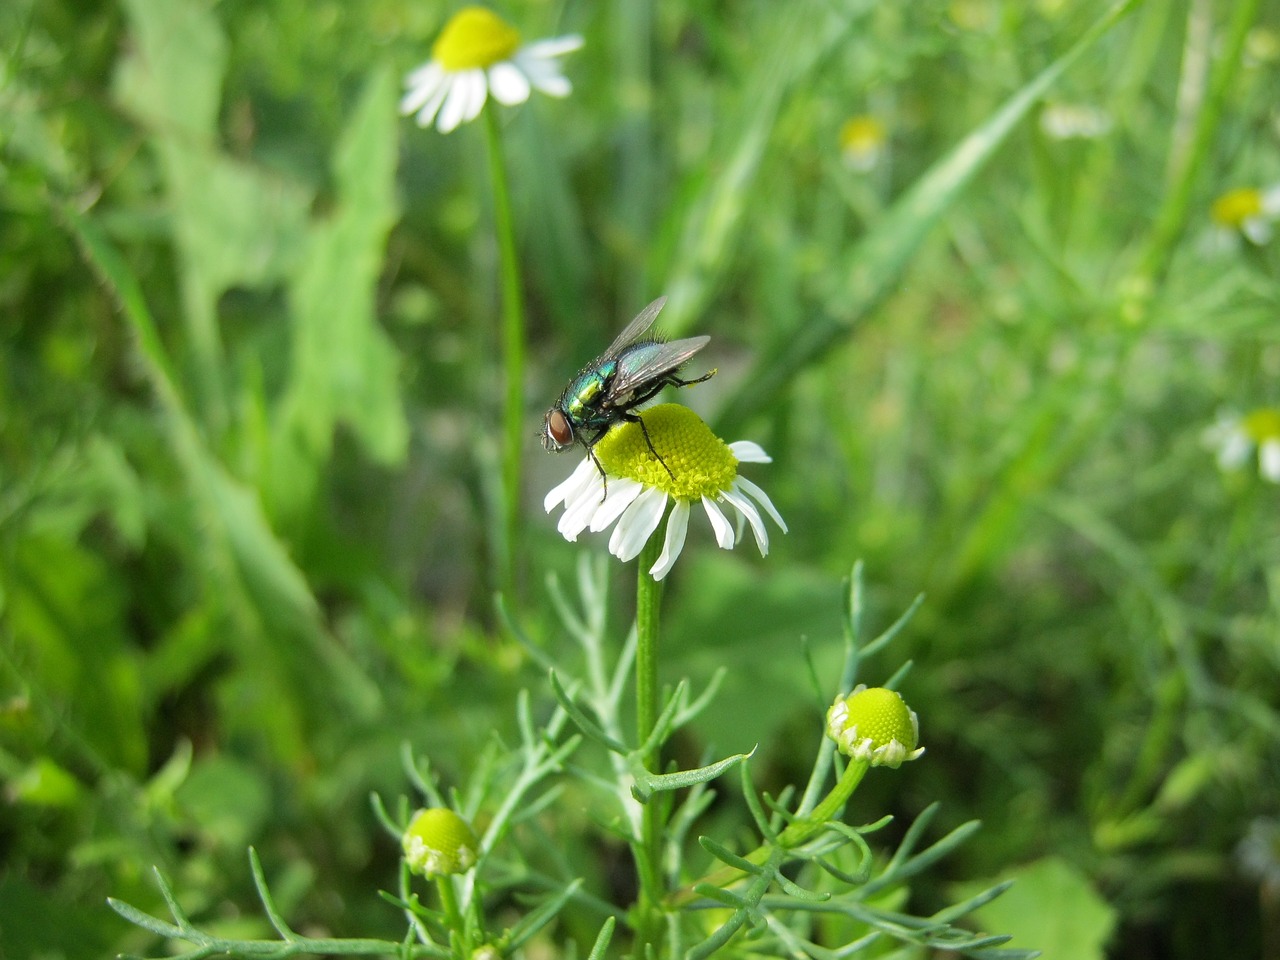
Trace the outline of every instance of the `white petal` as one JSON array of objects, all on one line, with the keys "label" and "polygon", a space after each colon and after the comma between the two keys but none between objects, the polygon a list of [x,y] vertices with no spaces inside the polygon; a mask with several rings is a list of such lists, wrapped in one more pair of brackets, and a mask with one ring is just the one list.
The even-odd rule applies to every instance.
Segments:
[{"label": "white petal", "polygon": [[466,120],[473,119],[483,105],[485,97],[485,75],[483,70],[477,69],[459,73],[454,77],[450,93],[441,109],[437,124],[438,130],[443,133],[450,133]]},{"label": "white petal", "polygon": [[723,492],[723,498],[736,507],[751,525],[756,542],[762,556],[768,556],[768,535],[762,518],[754,505],[743,492],[738,489],[732,488]]},{"label": "white petal", "polygon": [[1263,245],[1269,242],[1272,236],[1272,228],[1270,222],[1260,217],[1251,217],[1244,220],[1241,224],[1241,230],[1250,241],[1257,245]]},{"label": "white petal", "polygon": [[703,496],[702,502],[708,517],[713,527],[718,545],[723,549],[732,549],[735,541],[733,528],[713,500]]},{"label": "white petal", "polygon": [[771,463],[772,459],[759,444],[748,440],[743,440],[730,443],[728,447],[738,461],[742,462],[765,463]]},{"label": "white petal", "polygon": [[445,82],[446,76],[444,69],[439,63],[433,61],[416,70],[406,78],[407,91],[400,102],[399,110],[402,115],[409,115],[416,112],[431,99]]},{"label": "white petal", "polygon": [[530,56],[527,49],[518,52],[514,59],[515,64],[529,80],[534,88],[555,97],[565,97],[571,92],[572,87],[568,79],[562,74],[559,64],[555,61],[535,56]]},{"label": "white petal", "polygon": [[566,501],[566,508],[557,525],[558,531],[569,541],[575,541],[579,533],[588,528],[595,514],[602,506],[603,485],[599,480],[597,474],[597,480],[587,485],[578,493],[577,497]]},{"label": "white petal", "polygon": [[446,74],[443,81],[415,116],[415,122],[420,126],[425,128],[433,123],[442,105],[453,87],[453,77]]},{"label": "white petal", "polygon": [[489,87],[495,99],[506,106],[511,106],[526,102],[530,93],[530,84],[528,79],[520,69],[510,62],[504,61],[489,67]]},{"label": "white petal", "polygon": [[662,580],[672,567],[679,556],[685,543],[690,510],[688,501],[676,500],[668,517],[666,533],[661,554],[649,572],[655,580]]},{"label": "white petal", "polygon": [[484,70],[476,70],[470,82],[469,96],[463,118],[463,122],[469,122],[477,116],[485,104],[488,93],[488,80]]},{"label": "white petal", "polygon": [[1237,430],[1223,436],[1217,453],[1217,458],[1220,468],[1228,470],[1238,468],[1243,465],[1248,458],[1253,444],[1243,430]]},{"label": "white petal", "polygon": [[1266,479],[1274,483],[1280,483],[1280,440],[1271,439],[1263,442],[1259,448],[1259,462],[1261,475]]},{"label": "white petal", "polygon": [[594,533],[605,529],[616,520],[644,489],[644,485],[637,481],[627,478],[617,478],[607,486],[607,497],[593,517],[590,528]]},{"label": "white petal", "polygon": [[540,59],[544,59],[561,55],[578,50],[583,46],[583,38],[579,35],[568,35],[560,37],[547,39],[530,43],[521,49],[520,54]]},{"label": "white petal", "polygon": [[766,511],[784,532],[788,532],[788,527],[774,506],[767,494],[758,485],[739,475],[735,480],[735,485],[756,500]]},{"label": "white petal", "polygon": [[1261,202],[1262,211],[1264,215],[1273,218],[1280,218],[1280,185],[1274,185],[1262,191]]},{"label": "white petal", "polygon": [[567,503],[576,498],[577,491],[594,477],[598,477],[598,472],[590,459],[583,459],[566,480],[551,490],[544,499],[544,509],[548,514],[560,503]]},{"label": "white petal", "polygon": [[625,563],[637,556],[660,522],[667,502],[667,494],[658,488],[647,487],[624,512],[614,529],[609,545],[610,552]]}]

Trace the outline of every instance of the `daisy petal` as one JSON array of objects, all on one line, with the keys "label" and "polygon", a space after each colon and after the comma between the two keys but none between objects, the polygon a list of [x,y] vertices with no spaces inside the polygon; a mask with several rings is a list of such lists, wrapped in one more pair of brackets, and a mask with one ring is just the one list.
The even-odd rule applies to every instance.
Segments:
[{"label": "daisy petal", "polygon": [[1256,245],[1264,245],[1270,241],[1273,233],[1271,223],[1261,217],[1250,217],[1241,223],[1241,230],[1248,239]]},{"label": "daisy petal", "polygon": [[676,500],[668,517],[666,533],[661,554],[649,572],[655,580],[662,580],[672,567],[682,551],[686,537],[690,509],[688,501]]},{"label": "daisy petal", "polygon": [[584,459],[565,481],[558,485],[549,492],[544,499],[544,509],[548,514],[560,503],[568,503],[576,498],[577,492],[590,481],[593,476],[598,476],[593,463],[588,459]]},{"label": "daisy petal", "polygon": [[1243,465],[1249,456],[1252,443],[1242,429],[1238,428],[1234,431],[1223,435],[1218,448],[1217,455],[1219,466],[1223,469],[1236,469]]},{"label": "daisy petal", "polygon": [[738,489],[732,488],[723,493],[723,498],[736,507],[751,525],[756,542],[762,556],[767,556],[769,547],[768,536],[763,520],[755,506],[744,493]]},{"label": "daisy petal", "polygon": [[772,459],[763,449],[760,445],[752,441],[742,440],[729,443],[729,448],[739,462],[765,463],[771,463]]},{"label": "daisy petal", "polygon": [[703,496],[702,503],[713,528],[718,545],[723,549],[732,549],[735,541],[733,528],[713,500]]},{"label": "daisy petal", "polygon": [[483,105],[485,77],[483,71],[476,69],[457,74],[454,78],[450,92],[441,109],[437,123],[437,129],[443,133],[451,132],[467,119],[473,104],[477,98],[477,86],[479,90],[479,106]]},{"label": "daisy petal", "polygon": [[643,484],[629,478],[617,478],[609,485],[606,499],[595,514],[589,527],[594,533],[605,529],[616,520],[644,489]]},{"label": "daisy petal", "polygon": [[561,72],[559,64],[552,60],[529,55],[528,50],[521,50],[514,58],[515,65],[524,73],[534,88],[551,96],[565,97],[573,90],[570,82]]},{"label": "daisy petal", "polygon": [[583,45],[583,38],[579,35],[567,35],[560,37],[547,39],[531,43],[522,48],[522,53],[541,59],[559,56],[580,49]]},{"label": "daisy petal", "polygon": [[435,91],[429,100],[424,104],[415,117],[415,122],[422,127],[428,127],[434,122],[443,103],[452,89],[452,79],[446,76],[441,84]]},{"label": "daisy petal", "polygon": [[667,502],[667,494],[660,489],[649,487],[644,490],[625,511],[615,527],[609,543],[610,552],[625,563],[636,557],[659,524]]},{"label": "daisy petal", "polygon": [[1261,476],[1274,483],[1280,483],[1280,440],[1266,440],[1259,446],[1259,463]]},{"label": "daisy petal", "polygon": [[760,487],[744,477],[738,476],[735,481],[735,485],[750,496],[763,507],[784,533],[788,532],[788,527],[774,506],[766,493]]},{"label": "daisy petal", "polygon": [[446,79],[444,69],[434,61],[412,72],[406,79],[407,91],[400,102],[399,111],[402,115],[409,115],[418,111],[435,95]]},{"label": "daisy petal", "polygon": [[512,106],[525,102],[530,94],[530,82],[521,70],[510,62],[504,61],[489,67],[489,88],[496,100],[506,106]]},{"label": "daisy petal", "polygon": [[575,541],[579,533],[588,528],[597,512],[602,506],[601,495],[603,490],[599,482],[587,486],[579,493],[576,499],[566,501],[565,510],[557,524],[557,529],[569,541]]}]

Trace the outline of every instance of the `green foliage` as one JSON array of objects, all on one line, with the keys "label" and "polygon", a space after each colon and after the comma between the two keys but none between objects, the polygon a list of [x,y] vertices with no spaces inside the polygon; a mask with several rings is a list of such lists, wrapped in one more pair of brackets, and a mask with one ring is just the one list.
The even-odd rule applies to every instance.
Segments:
[{"label": "green foliage", "polygon": [[[1280,790],[1280,558],[1275,489],[1254,467],[1221,471],[1202,436],[1220,410],[1277,406],[1280,247],[1226,235],[1209,217],[1216,195],[1280,183],[1274,116],[1279,23],[1263,3],[941,0],[914,3],[508,4],[499,9],[528,39],[576,30],[586,42],[566,63],[574,95],[499,108],[527,314],[523,502],[518,505],[517,583],[496,608],[501,457],[498,271],[482,121],[444,137],[396,117],[397,78],[424,60],[452,5],[329,0],[20,0],[0,8],[0,843],[0,954],[49,958],[162,953],[176,926],[220,944],[398,951],[405,927],[434,931],[434,956],[448,953],[448,927],[430,897],[396,884],[398,844],[380,833],[366,797],[417,791],[491,826],[477,910],[510,951],[622,955],[634,940],[627,844],[641,832],[631,789],[672,816],[666,863],[677,890],[733,866],[745,882],[707,886],[678,934],[688,951],[830,956],[951,948],[1001,955],[974,923],[1052,955],[1240,956],[1275,937],[1274,885],[1256,837]],[[570,373],[647,300],[664,292],[666,333],[714,336],[705,354],[721,373],[686,396],[728,440],[757,439],[775,459],[761,480],[791,527],[766,557],[716,551],[696,529],[667,586],[661,679],[674,691],[651,743],[639,743],[624,705],[629,607],[608,613],[609,577],[593,569],[580,605],[543,583],[600,542],[563,543],[538,506],[572,465],[536,450],[537,418]],[[890,656],[864,647],[861,675],[902,678],[928,753],[898,773],[868,775],[845,815],[803,857],[751,858],[802,811],[823,709],[851,671],[842,661],[841,582],[853,557],[866,558],[868,618],[883,623],[926,593]],[[867,173],[840,161],[840,125],[861,113],[885,123],[886,153]],[[1061,140],[1048,122],[1060,104],[1100,110],[1104,133]],[[969,885],[972,877],[1016,877],[1010,893]],[[433,766],[404,773],[402,743]],[[641,762],[659,740],[672,767]],[[587,743],[561,756],[575,723]],[[104,904],[133,903],[130,926]]]}]

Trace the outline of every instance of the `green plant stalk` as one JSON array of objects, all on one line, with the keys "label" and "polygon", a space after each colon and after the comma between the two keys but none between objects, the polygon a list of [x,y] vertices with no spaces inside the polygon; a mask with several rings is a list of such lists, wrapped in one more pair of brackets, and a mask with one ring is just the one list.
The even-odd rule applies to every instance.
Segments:
[{"label": "green plant stalk", "polygon": [[[808,816],[794,821],[779,834],[775,843],[762,845],[743,858],[755,864],[763,865],[775,849],[789,850],[800,846],[817,836],[827,822],[836,818],[871,766],[866,760],[854,760],[847,765],[839,780],[829,793],[819,802]],[[725,865],[677,892],[669,900],[669,906],[676,907],[689,903],[698,897],[695,887],[704,885],[723,887],[745,876],[744,871],[732,866]]]},{"label": "green plant stalk", "polygon": [[525,352],[525,325],[522,288],[518,264],[508,181],[503,156],[501,132],[496,109],[491,108],[484,111],[496,235],[499,247],[502,290],[502,352],[504,371],[502,490],[500,540],[496,552],[500,569],[496,579],[500,588],[510,596],[515,586],[515,563],[522,470],[521,465]]},{"label": "green plant stalk", "polygon": [[[659,711],[658,664],[659,621],[662,587],[648,572],[657,560],[661,550],[666,523],[665,518],[642,549],[637,562],[637,603],[636,618],[637,640],[636,665],[637,743],[643,744],[648,740],[655,726]],[[635,850],[640,891],[636,921],[637,946],[634,955],[639,958],[646,958],[650,946],[656,950],[661,928],[661,905],[663,894],[661,875],[662,825],[662,805],[657,797],[652,797],[642,808],[640,846]],[[660,772],[660,749],[655,745],[640,761],[650,772]]]},{"label": "green plant stalk", "polygon": [[1244,42],[1260,10],[1260,0],[1239,0],[1232,8],[1232,18],[1220,43],[1211,38],[1216,50],[1207,92],[1200,104],[1188,143],[1173,143],[1169,167],[1168,190],[1140,259],[1134,281],[1139,292],[1148,295],[1168,271],[1173,251],[1185,228],[1198,175],[1215,143],[1224,107],[1241,65]]},{"label": "green plant stalk", "polygon": [[465,943],[466,927],[451,877],[447,875],[438,875],[435,880],[446,924],[450,932],[451,948],[455,955],[464,958],[470,956],[470,945]]}]

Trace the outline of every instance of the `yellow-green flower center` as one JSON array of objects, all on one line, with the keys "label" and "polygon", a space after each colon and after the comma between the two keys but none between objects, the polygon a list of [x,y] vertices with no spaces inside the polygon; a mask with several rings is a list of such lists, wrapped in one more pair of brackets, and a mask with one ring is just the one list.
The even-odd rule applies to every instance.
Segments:
[{"label": "yellow-green flower center", "polygon": [[489,67],[510,57],[519,48],[520,36],[516,29],[485,7],[465,7],[452,17],[442,31],[433,48],[433,58],[448,71],[453,72]]},{"label": "yellow-green flower center", "polygon": [[1269,441],[1280,440],[1280,408],[1260,408],[1252,411],[1244,417],[1241,424],[1245,433],[1254,443],[1259,444]]},{"label": "yellow-green flower center", "polygon": [[469,823],[453,811],[446,808],[429,808],[420,810],[413,817],[402,838],[402,844],[406,860],[411,870],[428,878],[465,872],[476,864],[479,843]]},{"label": "yellow-green flower center", "polygon": [[840,130],[839,139],[841,149],[848,153],[863,154],[872,152],[880,148],[885,140],[885,130],[880,120],[872,116],[854,116],[845,122]]},{"label": "yellow-green flower center", "polygon": [[846,699],[848,713],[845,722],[846,728],[856,725],[860,738],[870,739],[872,747],[879,747],[896,740],[910,750],[915,749],[917,734],[910,718],[910,710],[899,693],[885,688],[869,688],[854,694]]},{"label": "yellow-green flower center", "polygon": [[[613,428],[594,448],[594,453],[608,475],[633,479],[650,487],[657,487],[676,499],[690,501],[713,497],[730,488],[737,474],[738,461],[729,448],[692,410],[677,404],[663,404],[641,412],[644,430],[639,423],[625,422]],[[652,443],[652,451],[646,441],[645,429]],[[661,463],[654,454],[661,455]]]},{"label": "yellow-green flower center", "polygon": [[1263,210],[1262,192],[1255,188],[1238,188],[1219,196],[1214,202],[1211,209],[1211,216],[1214,221],[1223,226],[1235,228],[1239,228],[1244,222],[1261,214]]}]

